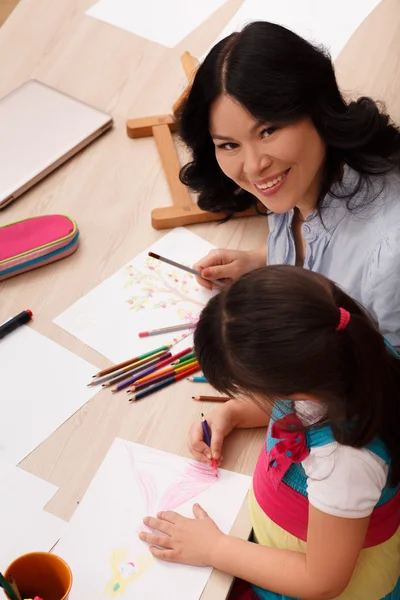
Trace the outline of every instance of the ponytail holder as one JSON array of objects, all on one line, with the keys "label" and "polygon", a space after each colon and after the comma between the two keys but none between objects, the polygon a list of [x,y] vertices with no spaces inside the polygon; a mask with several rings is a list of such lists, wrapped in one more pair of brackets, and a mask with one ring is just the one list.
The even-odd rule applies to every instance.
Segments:
[{"label": "ponytail holder", "polygon": [[340,320],[338,326],[336,327],[336,331],[340,331],[345,329],[347,326],[350,320],[351,315],[350,314],[347,310],[341,307],[339,308],[340,316]]}]

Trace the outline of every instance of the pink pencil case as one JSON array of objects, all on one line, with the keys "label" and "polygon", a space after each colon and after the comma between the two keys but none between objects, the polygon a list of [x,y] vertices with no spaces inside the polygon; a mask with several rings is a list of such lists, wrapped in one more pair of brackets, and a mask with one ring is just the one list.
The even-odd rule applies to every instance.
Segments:
[{"label": "pink pencil case", "polygon": [[77,224],[69,217],[62,215],[46,215],[26,219],[0,227],[0,280],[5,279],[56,261],[71,254],[77,249],[79,234]]}]

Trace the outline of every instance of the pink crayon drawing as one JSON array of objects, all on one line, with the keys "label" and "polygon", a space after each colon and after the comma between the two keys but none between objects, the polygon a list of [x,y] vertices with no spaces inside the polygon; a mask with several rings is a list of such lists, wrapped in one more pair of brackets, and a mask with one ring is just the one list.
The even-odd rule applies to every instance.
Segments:
[{"label": "pink crayon drawing", "polygon": [[[147,465],[156,465],[158,460],[137,463],[132,449],[125,445],[134,478],[135,477],[145,504],[146,514],[152,516],[161,511],[174,510],[197,496],[216,483],[217,479],[209,467],[194,463],[187,464],[183,471],[176,470],[176,479],[162,493],[158,490],[156,478],[145,470]],[[127,550],[116,549],[112,553],[110,560],[111,576],[104,590],[103,595],[110,599],[124,595],[128,586],[144,574],[155,559],[147,549],[135,554],[131,553]],[[142,523],[136,528],[136,535],[141,531],[152,531]]]},{"label": "pink crayon drawing", "polygon": [[[185,468],[183,473],[177,473],[177,480],[171,483],[162,495],[158,492],[157,485],[153,477],[146,472],[141,471],[137,468],[133,452],[126,446],[131,464],[132,470],[136,478],[145,502],[146,510],[146,514],[152,516],[161,511],[176,510],[178,507],[196,497],[206,490],[217,481],[215,475],[210,468],[205,465],[194,463],[189,463]],[[146,526],[140,525],[138,530],[149,530]]]}]

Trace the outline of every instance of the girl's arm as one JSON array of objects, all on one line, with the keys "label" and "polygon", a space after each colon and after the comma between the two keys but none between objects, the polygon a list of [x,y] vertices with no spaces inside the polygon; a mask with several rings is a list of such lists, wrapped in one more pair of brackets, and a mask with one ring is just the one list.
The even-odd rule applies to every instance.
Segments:
[{"label": "girl's arm", "polygon": [[241,398],[228,401],[227,404],[228,404],[232,414],[233,428],[241,428],[245,429],[250,428],[255,428],[268,426],[270,419],[270,415],[266,411],[262,409],[250,399]]},{"label": "girl's arm", "polygon": [[210,549],[210,565],[217,569],[243,579],[258,586],[279,594],[294,597],[300,597],[305,600],[326,600],[335,598],[342,593],[349,583],[363,545],[370,518],[350,519],[335,517],[322,512],[310,505],[307,549],[306,553],[269,548],[222,534],[214,548]]}]

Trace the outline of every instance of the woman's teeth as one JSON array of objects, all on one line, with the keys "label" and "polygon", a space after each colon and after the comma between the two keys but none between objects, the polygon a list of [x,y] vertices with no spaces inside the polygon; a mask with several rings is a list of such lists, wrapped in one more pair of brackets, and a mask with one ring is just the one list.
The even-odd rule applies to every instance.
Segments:
[{"label": "woman's teeth", "polygon": [[284,173],[275,179],[264,184],[255,184],[256,187],[262,190],[268,189],[279,183],[283,179],[286,174],[287,173]]}]

